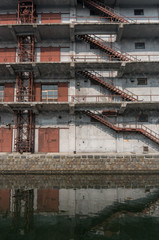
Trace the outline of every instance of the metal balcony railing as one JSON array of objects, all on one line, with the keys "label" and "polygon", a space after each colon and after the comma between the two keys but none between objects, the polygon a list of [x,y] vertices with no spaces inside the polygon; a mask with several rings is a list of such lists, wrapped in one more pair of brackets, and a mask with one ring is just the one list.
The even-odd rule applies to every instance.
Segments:
[{"label": "metal balcony railing", "polygon": [[[62,16],[61,18],[61,22],[58,23],[74,23],[78,24],[83,23],[89,24],[90,23],[111,23],[118,24],[118,22],[114,22],[113,17],[109,17],[93,16],[78,16],[74,17],[66,16]],[[134,17],[136,16],[131,16],[129,17],[131,21],[128,21],[130,22],[125,24],[143,23],[159,23],[159,17],[157,16],[142,16]],[[0,18],[0,25],[21,25],[22,23],[18,22],[17,18],[12,17],[8,17],[4,20],[1,20]],[[40,17],[34,18],[34,23],[34,24],[38,24],[45,25],[49,24],[49,20],[51,25],[56,23],[52,23],[57,20],[56,18],[52,17],[46,17],[42,19],[48,23],[42,23]],[[24,24],[28,25],[32,25],[33,23],[23,23],[23,26]]]}]

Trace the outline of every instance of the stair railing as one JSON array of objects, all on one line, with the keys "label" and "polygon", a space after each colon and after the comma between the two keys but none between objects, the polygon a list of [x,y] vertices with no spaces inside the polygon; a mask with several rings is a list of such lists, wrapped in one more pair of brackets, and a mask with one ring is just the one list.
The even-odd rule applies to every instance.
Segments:
[{"label": "stair railing", "polygon": [[96,4],[106,9],[111,12],[112,12],[116,15],[118,15],[116,16],[121,18],[126,22],[124,23],[134,22],[135,22],[135,21],[119,13],[119,12],[112,8],[108,6],[107,6],[103,3],[99,2],[95,0],[94,1],[88,0],[84,0],[87,2],[92,5],[93,4],[95,3]]}]

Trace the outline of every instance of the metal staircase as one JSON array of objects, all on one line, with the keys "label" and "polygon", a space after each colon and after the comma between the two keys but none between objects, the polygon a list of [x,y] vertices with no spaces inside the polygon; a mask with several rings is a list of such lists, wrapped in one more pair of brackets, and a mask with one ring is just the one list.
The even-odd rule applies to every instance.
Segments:
[{"label": "metal staircase", "polygon": [[108,118],[100,113],[96,111],[96,113],[92,112],[88,110],[87,111],[83,111],[81,112],[87,115],[94,119],[95,119],[101,123],[117,132],[137,132],[142,134],[156,143],[159,144],[159,134],[158,134],[152,130],[147,127],[143,125],[137,125],[137,127],[135,128],[126,128],[118,127],[111,123],[110,123]]},{"label": "metal staircase", "polygon": [[92,81],[98,82],[98,83],[112,92],[116,93],[116,94],[121,96],[124,100],[133,101],[138,101],[138,96],[137,96],[131,92],[127,90],[125,90],[123,91],[118,88],[114,86],[113,87],[113,82],[111,81],[107,82],[103,80],[102,81],[103,76],[96,72],[90,73],[92,72],[84,71],[80,71],[77,73]]},{"label": "metal staircase", "polygon": [[105,16],[106,17],[107,17],[111,20],[118,22],[125,23],[129,23],[130,21],[131,20],[126,17],[120,14],[120,13],[113,9],[107,6],[99,1],[95,0],[84,0],[84,2],[87,7],[92,9],[92,7],[94,11]]},{"label": "metal staircase", "polygon": [[115,47],[112,48],[111,43],[107,41],[106,41],[99,37],[93,34],[92,35],[84,34],[82,35],[77,35],[77,38],[82,40],[86,42],[86,43],[90,43],[90,45],[94,47],[99,49],[104,52],[111,57],[112,60],[117,59],[117,60],[126,61],[139,61],[138,59],[132,56],[127,53],[121,52],[121,50]]}]

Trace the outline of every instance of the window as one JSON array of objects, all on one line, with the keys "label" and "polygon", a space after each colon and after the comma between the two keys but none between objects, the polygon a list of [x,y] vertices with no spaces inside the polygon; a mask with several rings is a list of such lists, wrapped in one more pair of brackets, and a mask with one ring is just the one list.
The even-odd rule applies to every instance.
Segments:
[{"label": "window", "polygon": [[1,103],[4,99],[4,86],[1,85],[0,88],[0,101]]},{"label": "window", "polygon": [[141,122],[148,122],[148,114],[140,114],[138,118],[138,121]]},{"label": "window", "polygon": [[97,15],[95,11],[91,9],[90,11],[90,15],[95,16],[93,15]]},{"label": "window", "polygon": [[99,49],[98,46],[91,44],[90,45],[90,49]]},{"label": "window", "polygon": [[58,86],[56,85],[42,85],[42,101],[44,102],[48,102],[48,101],[52,102],[56,102],[58,99]]},{"label": "window", "polygon": [[134,9],[134,15],[144,15],[144,9]]},{"label": "window", "polygon": [[140,85],[147,85],[147,78],[137,78],[137,84]]},{"label": "window", "polygon": [[139,42],[135,43],[135,49],[145,49],[145,43],[143,42]]},{"label": "window", "polygon": [[148,152],[149,150],[148,146],[143,146],[143,152]]}]

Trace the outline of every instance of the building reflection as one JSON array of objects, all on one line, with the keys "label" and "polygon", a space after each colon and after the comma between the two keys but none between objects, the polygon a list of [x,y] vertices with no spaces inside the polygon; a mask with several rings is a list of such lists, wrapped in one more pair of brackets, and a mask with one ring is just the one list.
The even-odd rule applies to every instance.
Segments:
[{"label": "building reflection", "polygon": [[[117,226],[123,218],[130,217],[137,217],[150,216],[159,217],[159,193],[158,189],[152,188],[138,188],[134,189],[128,188],[92,189],[90,188],[82,189],[22,189],[0,189],[0,220],[3,226],[4,221],[9,233],[21,235],[32,234],[34,231],[38,235],[44,236],[44,232],[48,232],[48,239],[53,239],[50,237],[54,234],[58,237],[56,239],[66,236],[70,239],[77,239],[84,234],[101,235],[109,237],[118,236],[120,232]],[[114,223],[116,224],[114,228]]]}]

